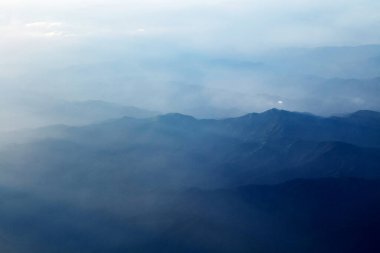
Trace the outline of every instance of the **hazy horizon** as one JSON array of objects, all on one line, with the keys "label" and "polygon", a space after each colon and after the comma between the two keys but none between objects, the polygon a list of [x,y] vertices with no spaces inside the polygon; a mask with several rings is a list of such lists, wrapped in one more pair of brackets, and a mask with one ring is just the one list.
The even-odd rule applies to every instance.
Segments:
[{"label": "hazy horizon", "polygon": [[[0,1],[0,63],[2,67],[0,71],[0,110],[1,129],[14,129],[47,125],[65,120],[51,120],[58,117],[60,112],[52,110],[64,103],[97,100],[128,106],[133,106],[163,113],[178,112],[205,118],[234,116],[252,112],[260,112],[274,107],[294,111],[304,111],[321,115],[328,115],[351,112],[362,109],[380,110],[379,96],[380,58],[380,27],[379,2],[371,0],[361,1],[328,1],[322,0],[311,3],[295,0],[284,2],[278,0],[264,1],[240,1],[216,0],[207,2],[196,0],[174,2],[166,0],[144,1],[127,0],[69,1],[54,3],[42,0]],[[51,108],[49,115],[45,112],[47,108]]]}]

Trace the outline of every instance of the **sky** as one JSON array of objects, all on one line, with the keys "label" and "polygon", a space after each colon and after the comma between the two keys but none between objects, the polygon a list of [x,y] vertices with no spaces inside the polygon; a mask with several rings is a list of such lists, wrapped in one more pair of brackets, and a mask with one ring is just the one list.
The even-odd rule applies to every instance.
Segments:
[{"label": "sky", "polygon": [[[2,121],[12,120],[17,125],[17,120],[32,121],[29,108],[57,100],[73,101],[95,99],[138,106],[161,111],[177,111],[193,113],[206,110],[259,111],[275,106],[286,107],[291,93],[293,101],[308,100],[301,85],[291,86],[299,77],[292,74],[284,87],[277,86],[278,81],[268,80],[269,72],[278,77],[284,74],[284,70],[272,69],[253,73],[247,70],[248,65],[253,68],[269,58],[275,62],[302,64],[299,59],[283,58],[283,54],[273,53],[283,49],[296,48],[344,47],[380,44],[380,2],[375,0],[321,0],[311,1],[291,0],[287,1],[273,0],[262,1],[254,0],[186,0],[182,1],[162,0],[88,0],[82,1],[0,0],[0,97],[3,108],[0,114]],[[332,75],[333,65],[327,74],[305,71],[304,75],[312,75],[318,78],[375,78],[377,74],[352,76]],[[302,110],[314,109],[300,102],[289,109]],[[334,105],[325,109],[322,113],[344,111]],[[353,60],[345,58],[345,62],[357,62],[356,54]]]},{"label": "sky", "polygon": [[56,44],[72,43],[97,38],[112,38],[116,40],[144,37],[148,39],[165,39],[172,40],[177,43],[209,50],[219,50],[232,49],[246,53],[268,47],[279,46],[307,46],[369,44],[378,43],[380,38],[374,31],[379,28],[380,18],[378,12],[380,5],[379,1],[371,0],[358,1],[354,0],[331,0],[308,1],[292,0],[287,1],[273,0],[266,1],[250,0],[236,0],[232,1],[222,0],[205,1],[193,0],[178,1],[160,0],[145,0],[71,1],[44,1],[38,0],[28,1],[24,0],[8,1],[1,0],[0,5],[0,18],[3,44],[8,45],[16,42],[21,43],[60,38],[60,42]]}]

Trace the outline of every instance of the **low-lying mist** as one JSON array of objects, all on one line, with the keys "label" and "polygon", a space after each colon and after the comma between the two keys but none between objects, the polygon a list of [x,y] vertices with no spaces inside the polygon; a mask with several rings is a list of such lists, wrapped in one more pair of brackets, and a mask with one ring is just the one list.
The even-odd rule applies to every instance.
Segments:
[{"label": "low-lying mist", "polygon": [[[363,109],[380,110],[378,101],[379,87],[379,46],[339,47],[308,49],[285,49],[247,56],[212,54],[186,49],[170,52],[162,47],[147,48],[135,45],[135,51],[120,52],[116,50],[105,59],[93,57],[106,53],[106,47],[94,48],[84,51],[82,57],[92,59],[93,62],[78,59],[78,64],[73,64],[74,59],[64,61],[59,55],[53,56],[51,65],[47,67],[41,65],[20,67],[25,73],[2,78],[1,107],[0,117],[2,121],[1,129],[8,130],[57,124],[76,125],[97,122],[107,119],[128,116],[136,117],[151,116],[158,113],[179,112],[201,118],[222,118],[242,115],[251,112],[260,112],[272,108],[309,112],[321,115],[334,115]],[[126,106],[134,106],[151,112],[133,112]],[[72,49],[64,53],[72,54]],[[9,70],[4,69],[1,76]]]}]

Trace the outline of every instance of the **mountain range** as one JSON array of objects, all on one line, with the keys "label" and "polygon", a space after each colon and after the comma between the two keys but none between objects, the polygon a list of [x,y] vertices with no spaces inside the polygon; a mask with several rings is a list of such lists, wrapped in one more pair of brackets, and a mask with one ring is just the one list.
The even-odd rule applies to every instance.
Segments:
[{"label": "mountain range", "polygon": [[376,240],[380,233],[380,112],[362,110],[342,116],[324,117],[303,113],[272,109],[261,113],[253,113],[234,118],[218,119],[197,119],[191,116],[175,113],[138,119],[126,117],[83,126],[55,126],[33,130],[1,146],[0,156],[1,180],[0,199],[4,206],[0,210],[0,248],[8,252],[193,252],[354,252],[377,252],[380,248]]}]

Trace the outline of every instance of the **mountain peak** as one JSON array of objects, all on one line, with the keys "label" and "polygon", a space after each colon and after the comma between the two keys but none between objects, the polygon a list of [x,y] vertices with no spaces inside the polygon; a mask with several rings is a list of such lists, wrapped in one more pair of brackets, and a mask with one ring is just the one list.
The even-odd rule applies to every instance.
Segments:
[{"label": "mountain peak", "polygon": [[157,117],[159,121],[170,122],[192,122],[197,120],[193,117],[188,115],[186,115],[179,113],[169,113],[167,114],[161,115]]},{"label": "mountain peak", "polygon": [[263,112],[264,113],[274,113],[287,112],[287,111],[276,108],[272,108]]},{"label": "mountain peak", "polygon": [[360,110],[351,114],[349,114],[349,117],[360,118],[373,118],[380,119],[380,112],[369,110]]},{"label": "mountain peak", "polygon": [[289,111],[276,108],[272,108],[272,109],[267,110],[259,114],[267,116],[271,116],[286,115],[292,114],[294,113]]}]

